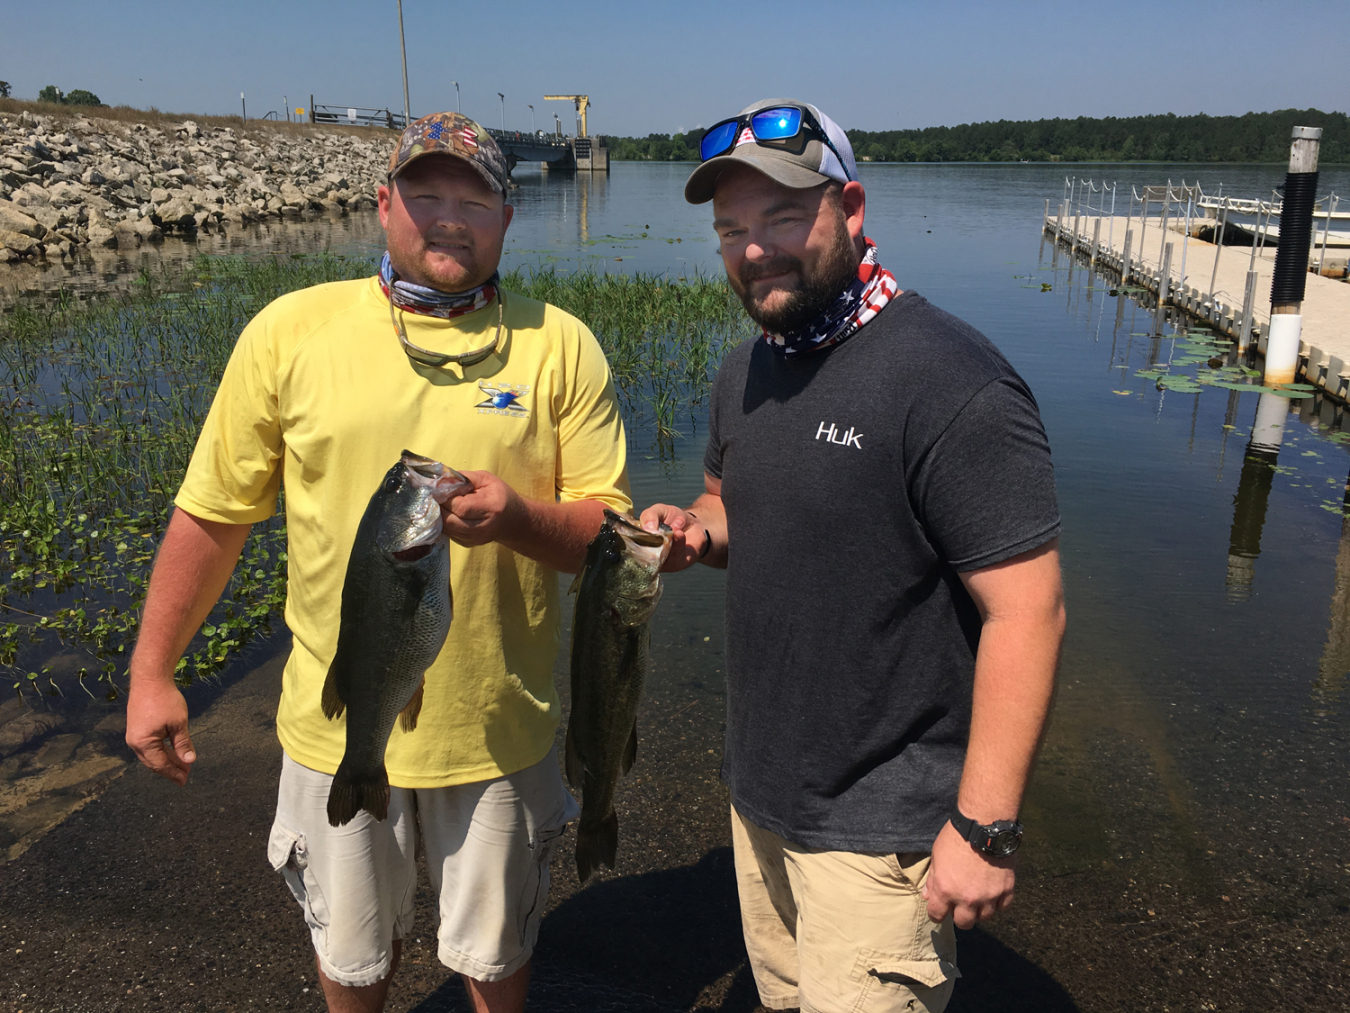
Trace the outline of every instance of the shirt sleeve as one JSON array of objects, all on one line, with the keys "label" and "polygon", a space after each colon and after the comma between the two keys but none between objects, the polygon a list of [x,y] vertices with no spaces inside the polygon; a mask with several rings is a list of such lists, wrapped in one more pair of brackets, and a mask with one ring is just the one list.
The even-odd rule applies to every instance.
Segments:
[{"label": "shirt sleeve", "polygon": [[989,382],[964,406],[933,445],[918,468],[911,489],[921,523],[938,552],[958,571],[966,572],[987,567],[1033,549],[1059,536],[1060,526],[1049,447],[1034,399],[1024,385],[1010,377]]},{"label": "shirt sleeve", "polygon": [[633,506],[626,468],[626,436],[614,386],[607,362],[597,340],[583,324],[575,322],[577,333],[573,349],[567,356],[565,383],[558,415],[558,440],[556,466],[556,493],[560,503],[595,500],[618,512],[630,512]]},{"label": "shirt sleeve", "polygon": [[281,480],[283,443],[280,421],[276,366],[268,338],[265,310],[245,328],[234,348],[200,435],[174,504],[195,516],[220,523],[247,524],[265,520],[275,512]]}]

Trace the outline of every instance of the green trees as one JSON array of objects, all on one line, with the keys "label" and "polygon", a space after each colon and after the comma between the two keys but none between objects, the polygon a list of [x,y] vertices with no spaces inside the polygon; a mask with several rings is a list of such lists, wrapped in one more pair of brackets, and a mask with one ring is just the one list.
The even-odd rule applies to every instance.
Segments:
[{"label": "green trees", "polygon": [[11,94],[11,86],[9,82],[0,80],[0,98],[8,98]]},{"label": "green trees", "polygon": [[97,95],[85,89],[75,89],[64,96],[63,100],[66,105],[98,106],[102,104]]},{"label": "green trees", "polygon": [[63,93],[53,85],[47,85],[38,93],[38,101],[59,104],[83,106],[98,106],[102,104],[97,95],[85,89],[75,89],[68,93]]},{"label": "green trees", "polygon": [[[1350,117],[1346,113],[1291,109],[1237,116],[1173,115],[985,122],[910,130],[875,131],[847,130],[859,161],[919,162],[970,161],[1093,161],[1278,162],[1286,160],[1291,128],[1297,124],[1324,127],[1320,159],[1324,163],[1350,163]],[[650,134],[644,138],[610,137],[608,141],[612,158],[626,160],[696,160],[701,130],[682,134]]]}]

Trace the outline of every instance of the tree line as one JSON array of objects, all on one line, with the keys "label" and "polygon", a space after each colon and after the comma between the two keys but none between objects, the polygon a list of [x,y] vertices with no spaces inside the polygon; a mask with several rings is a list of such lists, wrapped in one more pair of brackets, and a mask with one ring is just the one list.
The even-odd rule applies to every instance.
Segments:
[{"label": "tree line", "polygon": [[[997,121],[906,130],[878,131],[846,130],[858,161],[893,162],[1138,161],[1279,163],[1287,161],[1291,129],[1295,125],[1323,126],[1320,161],[1326,163],[1350,163],[1350,117],[1345,113],[1294,109],[1230,116],[1164,114],[1151,116]],[[701,129],[684,133],[606,138],[611,157],[616,160],[697,161]]]}]

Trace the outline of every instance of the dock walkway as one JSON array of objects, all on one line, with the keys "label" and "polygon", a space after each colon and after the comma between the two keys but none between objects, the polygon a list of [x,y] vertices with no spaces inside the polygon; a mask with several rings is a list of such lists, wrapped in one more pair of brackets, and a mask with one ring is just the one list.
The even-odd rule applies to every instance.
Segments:
[{"label": "dock walkway", "polygon": [[[1177,307],[1219,331],[1241,341],[1244,329],[1248,269],[1256,270],[1248,340],[1263,356],[1269,327],[1269,298],[1277,248],[1269,241],[1253,260],[1251,246],[1221,246],[1185,235],[1183,222],[1171,220],[1165,233],[1159,218],[1149,217],[1141,233],[1140,219],[1106,215],[1077,216],[1046,214],[1044,232],[1079,254],[1122,275],[1122,285],[1136,284],[1160,296],[1159,302]],[[1299,375],[1342,400],[1350,400],[1350,283],[1309,273],[1304,303]],[[1162,265],[1167,261],[1167,283],[1164,287]]]}]

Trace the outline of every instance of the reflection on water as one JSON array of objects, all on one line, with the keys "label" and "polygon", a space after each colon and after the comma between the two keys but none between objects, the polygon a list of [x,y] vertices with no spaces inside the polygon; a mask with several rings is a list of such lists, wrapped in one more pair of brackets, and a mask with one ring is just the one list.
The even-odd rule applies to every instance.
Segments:
[{"label": "reflection on water", "polygon": [[383,249],[383,233],[376,210],[369,210],[338,217],[311,212],[300,221],[275,221],[186,237],[167,237],[163,242],[127,249],[83,248],[77,256],[63,260],[24,262],[0,266],[0,309],[10,307],[16,300],[42,298],[62,289],[78,296],[130,288],[144,272],[153,277],[172,276],[198,255],[283,255],[327,252],[349,256],[376,257]]}]

